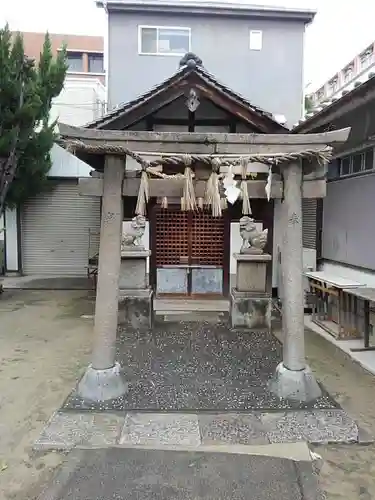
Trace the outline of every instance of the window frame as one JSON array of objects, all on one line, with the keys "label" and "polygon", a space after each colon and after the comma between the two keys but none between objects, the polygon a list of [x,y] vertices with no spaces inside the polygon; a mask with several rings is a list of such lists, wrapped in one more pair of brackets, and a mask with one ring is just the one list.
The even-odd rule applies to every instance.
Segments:
[{"label": "window frame", "polygon": [[[258,52],[263,50],[263,30],[258,30],[260,29],[254,30],[256,29],[250,29],[249,32],[249,50],[252,51]],[[260,37],[260,47],[258,48],[254,48],[252,45],[252,37],[256,35]]]},{"label": "window frame", "polygon": [[344,83],[348,83],[353,79],[355,75],[354,68],[354,64],[350,64],[344,68],[343,73],[343,77]]},{"label": "window frame", "polygon": [[[191,28],[186,26],[185,27],[179,26],[172,26],[138,25],[138,55],[151,56],[163,56],[172,57],[170,56],[180,57],[184,56],[187,52],[191,52]],[[177,31],[188,32],[189,45],[189,49],[183,53],[171,52],[142,52],[142,33],[143,29],[155,29],[157,38],[156,41],[158,47],[159,30],[173,30]]]},{"label": "window frame", "polygon": [[359,55],[359,58],[361,70],[365,69],[372,64],[374,56],[374,48],[375,47],[371,46],[364,51]]},{"label": "window frame", "polygon": [[[91,75],[103,75],[105,74],[104,57],[104,53],[100,51],[88,51],[87,54],[87,73]],[[101,56],[103,61],[103,71],[101,72],[91,72],[90,69],[90,56]]]},{"label": "window frame", "polygon": [[[368,147],[362,150],[355,151],[350,154],[346,154],[346,155],[338,158],[339,162],[338,179],[343,179],[351,177],[355,177],[363,175],[368,174],[374,173],[375,169],[375,147]],[[361,156],[361,169],[355,172],[353,171],[354,159],[355,156]],[[366,155],[371,151],[372,153],[372,168],[366,169]],[[342,163],[345,159],[349,161],[349,173],[342,173]]]},{"label": "window frame", "polygon": [[[67,62],[68,66],[67,73],[84,73],[84,53],[83,51],[71,49],[71,50],[68,49],[66,53],[67,57]],[[82,66],[81,70],[78,70],[70,69],[69,64],[69,56],[72,55],[78,55],[80,54],[81,56],[81,60]]]}]

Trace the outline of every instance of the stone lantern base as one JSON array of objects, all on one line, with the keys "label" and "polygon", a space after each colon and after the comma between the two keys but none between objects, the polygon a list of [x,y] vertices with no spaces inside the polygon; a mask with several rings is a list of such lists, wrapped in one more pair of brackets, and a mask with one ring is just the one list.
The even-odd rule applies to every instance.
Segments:
[{"label": "stone lantern base", "polygon": [[230,318],[232,327],[245,327],[253,329],[269,329],[271,325],[271,320],[272,300],[271,295],[267,290],[268,288],[266,280],[267,272],[267,265],[273,258],[267,254],[234,254],[237,264],[236,287],[232,289],[230,297]]},{"label": "stone lantern base", "polygon": [[150,255],[150,251],[143,249],[139,249],[135,248],[128,251],[123,251],[121,255],[121,263],[119,285],[119,305],[118,324],[123,327],[130,326],[137,329],[147,329],[152,327],[153,321],[153,290],[148,286],[147,273],[147,259]]}]

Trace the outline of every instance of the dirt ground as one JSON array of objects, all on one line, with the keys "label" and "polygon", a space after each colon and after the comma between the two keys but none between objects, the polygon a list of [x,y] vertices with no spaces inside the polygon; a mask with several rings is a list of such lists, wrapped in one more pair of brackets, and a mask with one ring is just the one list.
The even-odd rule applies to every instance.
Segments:
[{"label": "dirt ground", "polygon": [[58,453],[34,454],[31,448],[33,443],[52,414],[61,404],[74,385],[77,377],[89,361],[92,319],[80,317],[91,314],[91,304],[86,300],[87,292],[13,291],[4,293],[0,302],[0,499],[30,500],[38,494],[41,484],[47,480],[56,466],[61,462],[63,455]]},{"label": "dirt ground", "polygon": [[[309,364],[327,389],[343,407],[371,436],[375,436],[375,377],[364,370],[331,344],[318,335],[307,331],[306,338],[306,350]],[[326,493],[328,500],[369,500],[375,499],[375,445],[332,445],[330,446],[319,446],[314,450],[324,458],[324,464],[321,474],[321,482],[322,488]]]},{"label": "dirt ground", "polygon": [[[0,301],[0,500],[33,500],[50,477],[56,467],[64,457],[59,453],[36,454],[31,450],[32,444],[53,412],[60,406],[89,360],[92,325],[92,303],[87,300],[86,292],[48,291],[14,291],[5,293]],[[309,362],[329,391],[342,405],[369,432],[375,435],[375,378],[364,371],[322,338],[311,332],[306,333],[306,346]],[[344,446],[320,446],[316,450],[326,460],[321,473],[322,486],[327,492],[327,500],[366,500],[375,499],[375,446],[348,445]]]}]

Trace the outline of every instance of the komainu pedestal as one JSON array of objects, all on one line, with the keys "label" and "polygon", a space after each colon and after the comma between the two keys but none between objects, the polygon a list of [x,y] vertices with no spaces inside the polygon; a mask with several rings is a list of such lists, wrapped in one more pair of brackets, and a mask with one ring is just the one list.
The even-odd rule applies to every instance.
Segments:
[{"label": "komainu pedestal", "polygon": [[118,320],[119,326],[130,326],[137,329],[152,328],[153,312],[153,290],[148,286],[147,271],[147,259],[150,255],[150,251],[140,248],[133,248],[130,250],[121,252],[121,263],[119,285],[119,316]]},{"label": "komainu pedestal", "polygon": [[267,265],[272,259],[271,255],[265,254],[241,254],[234,254],[237,264],[236,285],[231,292],[231,304],[230,308],[231,322],[231,327],[245,327],[253,329],[266,329],[270,328],[271,311],[271,296],[267,289]]}]

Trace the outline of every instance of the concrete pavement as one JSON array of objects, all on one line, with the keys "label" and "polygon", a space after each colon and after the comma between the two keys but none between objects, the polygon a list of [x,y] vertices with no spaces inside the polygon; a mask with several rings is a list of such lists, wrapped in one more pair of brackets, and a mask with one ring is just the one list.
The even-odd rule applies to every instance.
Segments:
[{"label": "concrete pavement", "polygon": [[111,449],[102,450],[76,450],[70,454],[47,490],[42,493],[38,500],[104,500],[116,499],[137,500],[246,500],[318,500],[317,482],[310,462],[297,462],[284,458],[279,458],[256,455],[201,452],[128,449]]}]

